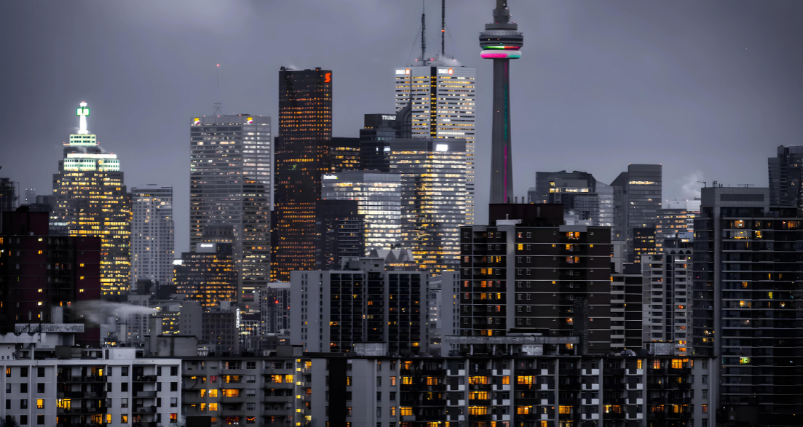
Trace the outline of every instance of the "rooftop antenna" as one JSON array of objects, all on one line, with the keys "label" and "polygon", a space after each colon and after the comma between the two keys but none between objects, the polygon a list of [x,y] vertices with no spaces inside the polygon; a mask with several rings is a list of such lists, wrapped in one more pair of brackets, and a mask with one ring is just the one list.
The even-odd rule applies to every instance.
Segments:
[{"label": "rooftop antenna", "polygon": [[445,54],[445,27],[446,29],[445,16],[446,10],[445,6],[446,0],[442,0],[442,20],[441,41],[441,57],[443,58]]},{"label": "rooftop antenna", "polygon": [[[220,67],[220,64],[218,62],[216,69],[216,76],[217,96],[219,100],[220,98],[219,74]],[[222,103],[218,101],[214,103],[214,115],[217,116],[221,113],[222,107]]]},{"label": "rooftop antenna", "polygon": [[425,0],[422,0],[422,23],[421,46],[421,58],[424,64],[426,64],[425,54],[426,46],[425,27],[426,29],[425,12]]}]

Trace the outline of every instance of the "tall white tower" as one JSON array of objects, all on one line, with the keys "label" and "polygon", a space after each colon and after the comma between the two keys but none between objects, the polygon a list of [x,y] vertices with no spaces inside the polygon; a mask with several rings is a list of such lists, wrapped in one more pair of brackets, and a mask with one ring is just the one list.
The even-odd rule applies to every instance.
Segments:
[{"label": "tall white tower", "polygon": [[131,274],[131,285],[134,290],[138,280],[150,280],[161,285],[171,283],[173,276],[174,242],[173,193],[172,187],[158,187],[153,185],[140,188],[133,188],[131,192],[132,205],[131,246],[132,261]]},{"label": "tall white tower", "polygon": [[475,165],[474,152],[476,117],[476,69],[462,66],[454,59],[443,56],[439,56],[435,58],[417,59],[413,66],[395,69],[395,103],[397,112],[409,105],[412,97],[412,138],[464,139],[466,144],[466,225],[472,225],[474,221],[475,199]]}]

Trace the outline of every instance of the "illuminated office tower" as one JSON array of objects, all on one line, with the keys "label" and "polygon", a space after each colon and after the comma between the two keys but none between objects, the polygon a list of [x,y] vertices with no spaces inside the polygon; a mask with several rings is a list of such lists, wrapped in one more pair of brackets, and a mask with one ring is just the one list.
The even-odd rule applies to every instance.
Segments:
[{"label": "illuminated office tower", "polygon": [[96,137],[87,130],[87,121],[90,111],[86,103],[82,102],[77,110],[80,124],[78,133],[70,135],[69,142],[64,144],[64,159],[59,161],[59,172],[53,175],[53,188],[54,204],[51,219],[51,231],[61,231],[72,236],[100,237],[102,254],[101,265],[101,282],[102,296],[115,299],[128,292],[130,281],[130,240],[131,206],[124,182],[124,174],[120,170],[120,163],[115,154],[107,153],[98,145]]},{"label": "illuminated office tower", "polygon": [[364,217],[364,239],[365,255],[374,250],[388,250],[398,248],[401,238],[401,175],[396,173],[387,173],[363,171],[352,171],[324,175],[322,181],[322,198],[326,200],[356,200],[358,204],[358,213]]},{"label": "illuminated office tower", "polygon": [[457,139],[447,141],[429,138],[410,138],[390,141],[390,171],[402,175],[402,217],[401,222],[402,248],[411,250],[419,267],[437,275],[442,271],[456,269],[460,252],[459,227],[466,224],[466,141]]},{"label": "illuminated office tower", "polygon": [[217,230],[222,227],[230,231],[240,290],[254,288],[268,283],[270,271],[271,144],[271,119],[267,117],[238,114],[195,118],[191,123],[190,222],[190,240],[192,252],[209,234],[206,228],[213,227]]},{"label": "illuminated office tower", "polygon": [[182,253],[180,263],[175,264],[175,279],[178,294],[185,295],[188,300],[197,301],[204,307],[213,307],[219,305],[220,301],[231,302],[236,302],[238,297],[237,287],[238,285],[237,272],[232,250],[233,245],[225,243],[199,243],[194,251]]},{"label": "illuminated office tower", "polygon": [[658,164],[630,164],[627,171],[622,173],[610,184],[614,189],[614,222],[613,239],[627,241],[627,253],[632,257],[634,245],[634,228],[655,227],[658,212],[662,207],[662,166]]},{"label": "illuminated office tower", "polygon": [[476,120],[475,112],[476,84],[476,69],[462,66],[454,59],[440,55],[436,58],[420,58],[410,67],[395,69],[395,103],[397,114],[401,114],[406,107],[411,106],[412,120],[411,138],[456,139],[464,140],[466,147],[466,224],[473,224],[475,199],[475,167],[474,152]]},{"label": "illuminated office tower", "polygon": [[164,187],[148,186],[143,188],[133,188],[131,192],[132,209],[131,242],[131,254],[132,258],[131,275],[131,283],[132,289],[136,288],[136,283],[140,280],[149,280],[160,285],[167,285],[172,283],[174,251],[173,187]]},{"label": "illuminated office tower", "polygon": [[513,199],[512,148],[511,142],[510,79],[510,60],[521,58],[520,50],[523,45],[523,33],[516,31],[519,27],[515,22],[511,22],[511,16],[506,0],[497,0],[493,14],[494,22],[485,25],[485,31],[480,34],[480,45],[483,50],[481,54],[482,58],[493,60],[493,103],[491,177],[490,203],[507,203]]},{"label": "illuminated office tower", "polygon": [[314,269],[316,264],[316,249],[320,241],[319,230],[316,224],[316,214],[321,197],[321,175],[332,171],[330,155],[332,114],[332,71],[319,69],[293,70],[281,66],[279,74],[279,126],[275,152],[274,207],[276,218],[274,231],[277,235],[277,247],[275,253],[273,277],[280,281],[288,281],[290,271]]}]

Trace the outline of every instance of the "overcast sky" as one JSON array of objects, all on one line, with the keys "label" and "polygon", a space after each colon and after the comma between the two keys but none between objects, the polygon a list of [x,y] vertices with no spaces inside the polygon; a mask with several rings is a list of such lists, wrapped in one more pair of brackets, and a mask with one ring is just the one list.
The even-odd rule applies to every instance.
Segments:
[{"label": "overcast sky", "polygon": [[[214,112],[213,102],[222,101],[224,112],[276,116],[279,66],[333,69],[335,136],[357,136],[365,113],[393,112],[393,70],[413,60],[422,0],[33,1],[4,1],[0,22],[2,92],[0,150],[1,175],[48,195],[64,142],[77,127],[76,106],[82,100],[90,104],[89,128],[104,148],[119,155],[128,188],[151,183],[175,187],[176,252],[188,249],[189,125],[191,117]],[[584,170],[609,183],[631,163],[663,163],[665,199],[693,197],[695,181],[767,185],[767,157],[774,155],[776,145],[803,145],[803,2],[792,0],[669,0],[508,0],[513,16],[526,36],[522,59],[512,63],[512,116],[515,194],[522,197],[534,182],[535,170]],[[485,221],[489,173],[491,62],[479,59],[478,33],[491,18],[494,0],[447,0],[447,53],[478,71],[477,190],[479,223]],[[439,49],[440,0],[426,0],[431,51]],[[216,63],[220,63],[220,89],[216,85]]]}]

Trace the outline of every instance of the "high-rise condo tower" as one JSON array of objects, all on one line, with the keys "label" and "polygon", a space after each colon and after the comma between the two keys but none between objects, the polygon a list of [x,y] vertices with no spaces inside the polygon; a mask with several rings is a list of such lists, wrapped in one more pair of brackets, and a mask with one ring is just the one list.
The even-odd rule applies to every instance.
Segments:
[{"label": "high-rise condo tower", "polygon": [[492,168],[490,198],[490,203],[505,203],[513,197],[510,106],[510,90],[509,67],[510,59],[517,59],[521,57],[520,49],[523,45],[523,34],[517,31],[518,27],[516,23],[510,21],[511,16],[506,0],[496,0],[497,5],[493,13],[495,22],[485,25],[486,31],[480,33],[480,45],[483,50],[481,56],[485,59],[492,59],[494,63],[492,142]]}]

